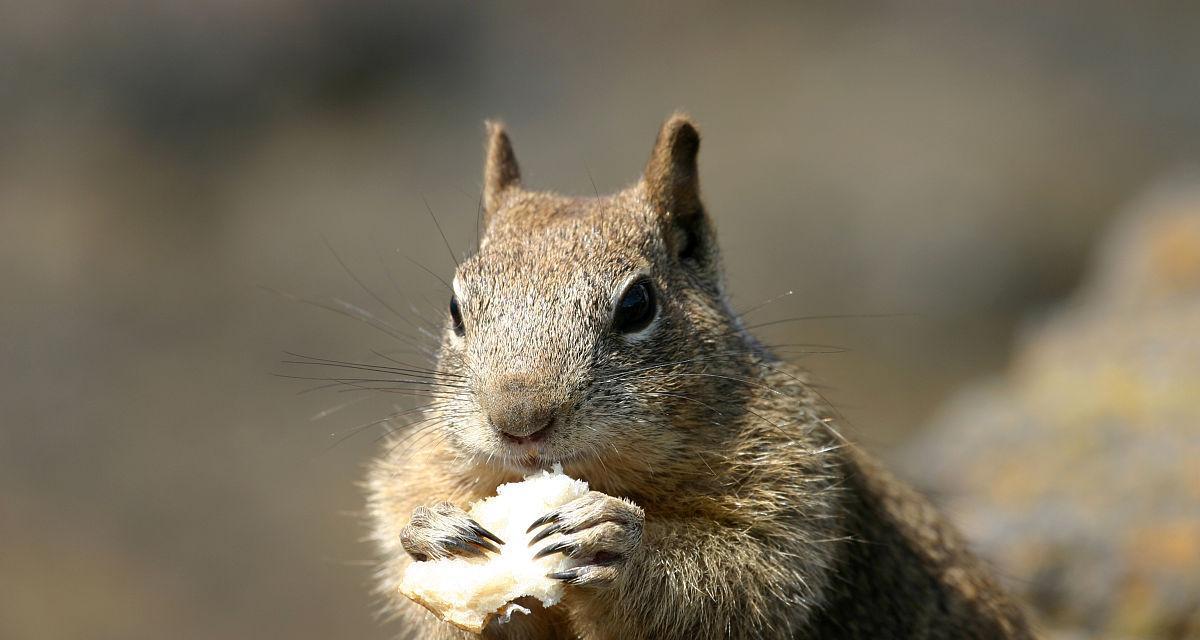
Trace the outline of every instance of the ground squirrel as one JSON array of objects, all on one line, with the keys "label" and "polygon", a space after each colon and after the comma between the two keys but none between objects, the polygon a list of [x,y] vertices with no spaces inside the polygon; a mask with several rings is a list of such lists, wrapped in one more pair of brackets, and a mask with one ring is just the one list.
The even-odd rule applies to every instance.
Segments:
[{"label": "ground squirrel", "polygon": [[419,427],[400,436],[371,467],[368,481],[373,537],[382,555],[381,588],[409,638],[456,638],[464,634],[395,593],[402,573],[411,560],[484,551],[488,543],[471,532],[461,507],[534,470],[560,461],[569,475],[588,481],[593,491],[547,518],[561,536],[553,551],[581,560],[581,566],[557,576],[569,584],[563,604],[484,629],[485,638],[1031,638],[1024,618],[954,531],[927,502],[838,435],[836,414],[809,385],[804,373],[777,358],[745,330],[726,297],[713,226],[699,198],[697,160],[699,134],[687,116],[675,115],[664,124],[640,181],[613,196],[578,198],[524,190],[510,141],[501,124],[489,123],[483,198],[484,231],[478,252],[456,269],[435,376],[420,381],[433,397]]}]

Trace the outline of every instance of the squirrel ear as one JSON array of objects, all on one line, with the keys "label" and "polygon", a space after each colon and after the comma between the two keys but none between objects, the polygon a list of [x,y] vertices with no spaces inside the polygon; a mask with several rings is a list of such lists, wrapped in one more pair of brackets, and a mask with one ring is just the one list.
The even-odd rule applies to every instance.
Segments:
[{"label": "squirrel ear", "polygon": [[519,186],[520,180],[519,167],[508,136],[502,123],[490,120],[485,122],[488,138],[485,162],[483,192],[483,201],[485,213],[485,220],[501,208],[508,191]]},{"label": "squirrel ear", "polygon": [[665,213],[680,217],[689,217],[700,212],[700,205],[697,162],[700,138],[698,132],[688,116],[677,112],[663,124],[643,175],[646,192],[653,204]]},{"label": "squirrel ear", "polygon": [[668,235],[668,240],[684,258],[693,257],[705,235],[706,222],[700,197],[697,161],[700,139],[698,131],[688,116],[676,112],[663,124],[643,175],[644,190],[652,205],[661,213],[666,215],[666,221],[672,231]]}]

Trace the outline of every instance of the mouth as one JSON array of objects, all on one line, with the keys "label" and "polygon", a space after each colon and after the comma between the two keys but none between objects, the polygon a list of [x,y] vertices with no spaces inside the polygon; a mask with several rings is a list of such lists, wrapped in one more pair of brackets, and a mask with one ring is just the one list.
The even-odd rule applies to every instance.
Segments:
[{"label": "mouth", "polygon": [[528,471],[548,468],[553,461],[548,459],[546,441],[551,428],[547,427],[526,435],[514,435],[503,431],[499,431],[504,460],[523,471]]},{"label": "mouth", "polygon": [[507,443],[504,447],[505,451],[504,460],[512,466],[523,472],[530,472],[549,468],[553,461],[548,458],[543,446],[538,443]]},{"label": "mouth", "polygon": [[500,454],[494,458],[511,470],[524,474],[534,473],[541,470],[550,470],[555,463],[567,464],[578,456],[574,451],[563,451],[561,447],[548,445],[546,441],[534,441],[518,442],[507,441],[499,443]]}]

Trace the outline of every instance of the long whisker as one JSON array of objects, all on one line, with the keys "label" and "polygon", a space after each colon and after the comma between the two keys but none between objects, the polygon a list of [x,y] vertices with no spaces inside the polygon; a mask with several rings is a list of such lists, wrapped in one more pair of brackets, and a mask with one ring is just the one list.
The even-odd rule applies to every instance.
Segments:
[{"label": "long whisker", "polygon": [[[652,397],[672,397],[699,405],[715,413],[724,418],[725,414],[713,406],[686,395],[660,391],[646,391],[642,394]],[[723,426],[721,422],[714,420],[710,423],[717,426]]]},{"label": "long whisker", "polygon": [[[291,301],[312,306],[335,313],[365,324],[396,340],[419,349],[428,356],[433,356],[432,352],[426,348],[414,337],[399,331],[386,323],[379,321],[369,314],[364,317],[341,308],[323,302],[302,297],[263,285],[259,285],[259,288]],[[358,309],[351,304],[351,308]]]},{"label": "long whisker", "polygon": [[[301,360],[282,360],[283,364],[305,365],[312,366],[322,366],[391,374],[408,377],[413,379],[433,381],[450,387],[455,382],[438,382],[443,374],[430,370],[411,369],[345,361],[340,361],[303,355],[290,352],[284,352],[288,355]],[[454,378],[459,378],[459,376],[446,376]]]},{"label": "long whisker", "polygon": [[322,239],[326,247],[330,252],[341,267],[347,274],[359,287],[376,301],[400,319],[405,317],[363,282],[350,268],[333,247],[328,238],[322,235]]},{"label": "long whisker", "polygon": [[[369,396],[363,396],[361,397],[346,401],[332,407],[327,408],[311,416],[308,420],[315,422],[323,419],[329,416],[353,405],[359,404],[369,398]],[[336,387],[336,383],[331,383]]]},{"label": "long whisker", "polygon": [[[669,361],[624,371],[597,380],[597,384],[618,381],[638,373],[677,366],[690,363],[717,360],[721,358],[743,355],[756,356],[763,354],[752,348],[744,348],[712,353],[685,359]],[[815,347],[817,348],[791,353],[801,355],[818,355],[846,353],[848,349],[836,346],[812,343],[792,343],[788,344],[762,345],[773,351],[784,349]],[[761,366],[773,370],[777,370],[764,363],[751,360],[745,363],[750,366]]]},{"label": "long whisker", "polygon": [[908,313],[880,313],[878,314],[839,314],[817,315],[798,316],[768,321],[743,327],[745,331],[781,324],[802,321],[809,321],[839,319],[871,319],[888,318],[911,317],[918,317],[918,314]]},{"label": "long whisker", "polygon": [[438,374],[436,375],[452,378],[466,378],[466,376],[436,369],[430,368],[422,368],[396,359],[389,356],[385,353],[372,348],[371,353],[379,357],[404,367],[412,368],[414,370],[429,373]]},{"label": "long whisker", "polygon": [[410,257],[404,256],[405,259],[423,271],[437,279],[440,283],[444,285],[447,290],[453,291],[453,288],[449,282],[436,273]]},{"label": "long whisker", "polygon": [[341,386],[339,383],[333,382],[314,386],[303,389],[297,392],[297,395],[304,395],[318,391],[334,387]]},{"label": "long whisker", "polygon": [[[436,410],[425,414],[418,418],[404,424],[396,426],[380,436],[380,439],[390,437],[400,432],[405,431],[409,432],[400,438],[399,440],[410,439],[418,433],[423,432],[428,428],[442,421],[450,419],[452,417]],[[449,403],[442,403],[443,407]]]},{"label": "long whisker", "polygon": [[[436,326],[421,314],[418,311],[415,315],[417,320],[408,317],[400,314],[396,314],[403,319],[411,326],[419,332],[428,337],[437,339],[429,330],[436,330]],[[384,259],[383,255],[377,245],[374,249],[378,260],[394,292],[401,297],[405,295],[395,277],[391,268]],[[415,312],[416,310],[410,304],[410,308]]]},{"label": "long whisker", "polygon": [[686,395],[671,392],[648,390],[650,391],[642,391],[643,395],[671,397],[694,403],[706,408],[724,418],[725,414],[711,405]]},{"label": "long whisker", "polygon": [[[434,380],[411,380],[399,378],[342,377],[330,377],[302,376],[287,374],[280,374],[280,377],[305,380],[336,382],[376,383],[400,385],[406,387],[419,387],[433,389],[467,389],[466,385],[439,382]],[[311,364],[309,363],[299,363],[292,361],[282,361],[286,364]]]},{"label": "long whisker", "polygon": [[[388,447],[387,452],[390,453],[403,446],[414,448],[418,441],[424,440],[427,435],[435,432],[442,426],[448,422],[448,420],[437,416],[437,419],[400,437]],[[391,437],[396,433],[404,429],[409,429],[428,420],[423,420],[407,425],[400,429],[392,430],[377,438],[376,442],[384,440]]]},{"label": "long whisker", "polygon": [[440,404],[437,402],[431,402],[417,407],[395,412],[381,418],[365,423],[356,426],[342,432],[341,436],[326,448],[327,451],[341,444],[341,443],[368,428],[388,422],[402,416],[413,413],[423,411]]},{"label": "long whisker", "polygon": [[665,378],[674,376],[707,377],[727,380],[762,389],[768,392],[784,397],[789,395],[766,384],[753,380],[718,374],[694,372],[672,372],[664,374],[656,374],[647,378]]},{"label": "long whisker", "polygon": [[393,359],[376,350],[371,350],[372,354],[401,365],[399,368],[381,364],[334,359],[288,351],[284,351],[284,354],[291,357],[304,359],[304,364],[319,364],[356,366],[376,368],[401,373],[411,373],[415,375],[433,375],[439,373],[436,369],[421,367]]},{"label": "long whisker", "polygon": [[[655,364],[620,372],[611,376],[597,380],[598,383],[605,383],[623,379],[642,372],[648,371],[701,361],[712,356],[714,354],[709,354],[685,359]],[[739,350],[728,353],[733,354],[747,353]]]},{"label": "long whisker", "polygon": [[[446,437],[450,434],[442,432],[447,431],[442,428],[453,421],[454,416],[435,416],[437,420],[417,430],[412,434],[404,436],[396,446],[403,444],[405,440],[417,434],[417,437],[408,442],[407,446],[414,449],[420,444],[427,441],[431,436],[435,438],[442,438]],[[448,431],[455,432],[453,428]],[[396,449],[395,445],[392,450]]]},{"label": "long whisker", "polygon": [[426,198],[422,197],[426,209],[434,223],[455,265],[456,269],[460,266],[459,262],[441,226],[428,201]]},{"label": "long whisker", "polygon": [[420,338],[411,334],[402,331],[390,323],[379,318],[373,313],[351,302],[335,297],[331,301],[355,315],[387,327],[397,334],[409,339],[414,346],[423,347]]},{"label": "long whisker", "polygon": [[794,290],[789,290],[784,293],[772,297],[762,302],[747,309],[737,313],[735,317],[740,319],[745,317],[756,311],[787,297],[794,295]]},{"label": "long whisker", "polygon": [[392,384],[396,384],[396,381],[344,378],[346,379],[297,376],[277,373],[273,373],[274,376],[287,379],[323,381],[332,382],[349,387],[348,391],[365,391],[391,393],[416,397],[423,397],[455,399],[461,399],[465,396],[456,393],[440,392],[435,389],[411,389],[400,387],[377,387],[360,384],[360,382],[378,382]]}]

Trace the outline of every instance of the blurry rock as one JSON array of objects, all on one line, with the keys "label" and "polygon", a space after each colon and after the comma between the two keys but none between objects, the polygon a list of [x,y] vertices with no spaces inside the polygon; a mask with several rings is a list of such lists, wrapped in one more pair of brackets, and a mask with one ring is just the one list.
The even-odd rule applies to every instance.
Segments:
[{"label": "blurry rock", "polygon": [[960,394],[906,455],[913,479],[937,495],[986,557],[995,562],[1014,588],[1033,604],[1046,628],[1067,637],[1152,638],[1200,638],[1200,181],[1162,187],[1119,219],[1103,245],[1092,275],[1073,300],[1026,332],[1016,351],[1011,370],[1002,379],[980,384]]}]

